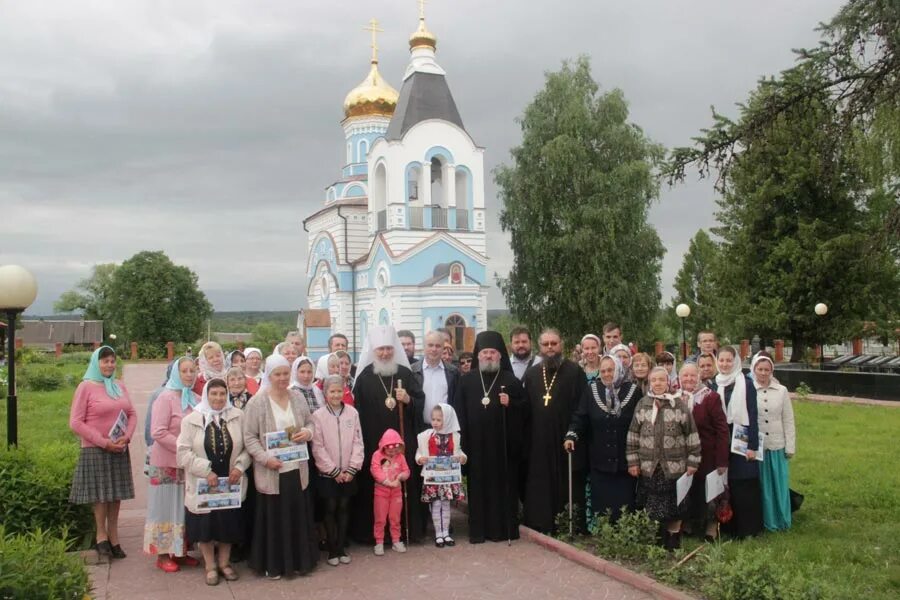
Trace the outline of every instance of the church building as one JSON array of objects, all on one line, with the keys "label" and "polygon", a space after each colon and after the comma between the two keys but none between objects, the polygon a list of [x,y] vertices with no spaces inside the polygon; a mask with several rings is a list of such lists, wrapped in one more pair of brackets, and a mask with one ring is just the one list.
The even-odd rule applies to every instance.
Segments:
[{"label": "church building", "polygon": [[[478,146],[466,130],[442,69],[436,60],[436,37],[427,29],[421,8],[418,27],[409,39],[410,57],[399,93],[379,73],[376,39],[377,23],[372,21],[372,56],[369,74],[345,97],[343,125],[346,161],[339,179],[327,187],[322,208],[302,221],[308,236],[308,312],[316,315],[316,325],[347,335],[352,354],[360,352],[370,325],[388,324],[415,332],[419,349],[426,331],[446,326],[453,333],[456,350],[471,349],[476,333],[486,328],[488,290],[485,221],[483,148]],[[322,354],[322,336],[308,335],[311,354]]]}]

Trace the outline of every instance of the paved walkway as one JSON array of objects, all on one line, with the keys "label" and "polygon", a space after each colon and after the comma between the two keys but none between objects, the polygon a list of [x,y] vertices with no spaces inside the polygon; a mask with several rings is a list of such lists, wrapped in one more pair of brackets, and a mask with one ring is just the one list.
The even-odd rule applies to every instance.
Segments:
[{"label": "paved walkway", "polygon": [[121,545],[129,555],[127,559],[93,567],[94,598],[108,600],[189,598],[196,600],[211,598],[253,599],[272,598],[401,600],[433,597],[448,600],[463,598],[467,600],[502,598],[596,598],[645,600],[651,596],[565,559],[531,542],[518,540],[510,548],[504,543],[468,544],[464,530],[465,518],[456,514],[454,521],[460,543],[454,548],[437,549],[433,545],[413,546],[407,554],[401,555],[388,551],[384,557],[375,557],[369,547],[350,547],[353,564],[331,567],[322,560],[310,576],[273,581],[257,576],[241,562],[236,567],[242,578],[234,583],[221,582],[217,587],[205,586],[203,568],[186,569],[176,574],[165,574],[154,567],[155,560],[141,551],[146,498],[146,479],[141,471],[145,447],[142,434],[148,394],[163,380],[165,364],[139,364],[125,366],[125,381],[139,415],[139,427],[131,445],[136,498],[123,504],[120,522]]}]

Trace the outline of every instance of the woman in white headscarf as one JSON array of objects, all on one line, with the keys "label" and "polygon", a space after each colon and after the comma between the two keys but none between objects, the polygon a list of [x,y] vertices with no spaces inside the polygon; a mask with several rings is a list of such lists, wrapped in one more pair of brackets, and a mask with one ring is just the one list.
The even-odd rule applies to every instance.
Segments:
[{"label": "woman in white headscarf", "polygon": [[225,355],[220,345],[216,342],[212,341],[208,341],[201,347],[199,355],[198,375],[194,383],[193,390],[198,396],[202,394],[203,388],[206,382],[214,378],[225,379],[227,368]]},{"label": "woman in white headscarf", "polygon": [[247,389],[251,396],[257,392],[261,383],[262,377],[262,373],[261,368],[263,356],[260,348],[249,347],[244,350],[245,362],[243,366],[244,373],[247,378]]},{"label": "woman in white headscarf", "polygon": [[598,366],[598,377],[589,383],[572,418],[563,447],[571,453],[577,444],[587,445],[590,470],[591,511],[599,516],[608,513],[613,523],[620,518],[623,506],[626,510],[633,509],[635,504],[636,481],[628,473],[625,453],[627,436],[636,405],[642,396],[640,388],[625,379],[625,368],[617,358],[607,355],[600,358]]},{"label": "woman in white headscarf", "polygon": [[760,484],[762,493],[763,522],[766,529],[772,531],[785,530],[791,528],[792,520],[789,487],[788,459],[792,458],[796,451],[796,436],[794,414],[787,388],[774,378],[774,361],[767,355],[759,352],[750,364],[759,407],[759,428],[765,439],[764,460],[760,468]]},{"label": "woman in white headscarf", "polygon": [[249,565],[273,580],[296,572],[307,573],[315,566],[319,553],[313,518],[313,502],[308,493],[309,477],[308,461],[281,461],[271,455],[267,445],[267,433],[286,432],[294,444],[308,443],[312,439],[314,427],[307,402],[299,392],[290,389],[291,365],[280,353],[267,358],[263,384],[245,408],[244,443],[253,460],[254,480],[258,495]]},{"label": "woman in white headscarf", "polygon": [[[467,458],[461,448],[460,437],[460,429],[455,411],[449,404],[441,403],[432,408],[431,420],[432,428],[425,430],[417,436],[416,463],[423,466],[430,457],[450,457],[455,462],[465,465]],[[440,548],[445,546],[455,546],[455,541],[450,535],[451,500],[463,499],[466,495],[461,483],[448,483],[446,484],[425,484],[422,488],[421,501],[430,504],[431,512],[435,533],[435,545]]]},{"label": "woman in white headscarf", "polygon": [[207,585],[218,585],[220,575],[228,581],[238,580],[238,576],[230,563],[232,545],[242,542],[244,532],[241,508],[211,511],[198,501],[198,490],[202,482],[211,489],[217,488],[221,478],[227,478],[228,485],[241,484],[242,500],[246,493],[246,479],[244,475],[250,463],[250,457],[244,447],[242,429],[243,412],[229,404],[226,381],[219,379],[212,379],[204,385],[201,401],[181,422],[181,431],[177,441],[177,460],[179,467],[185,469],[185,504],[187,511],[185,518],[187,539],[197,543],[204,559]]},{"label": "woman in white headscarf", "polygon": [[731,533],[738,538],[757,535],[763,531],[763,524],[759,468],[756,456],[760,446],[756,389],[751,380],[743,374],[739,354],[733,347],[725,346],[720,349],[717,358],[718,373],[711,387],[721,397],[729,428],[729,440],[733,434],[735,424],[748,427],[747,457],[732,452],[729,456],[728,478],[733,518],[727,525]]},{"label": "woman in white headscarf", "polygon": [[309,357],[304,356],[300,356],[293,361],[291,369],[291,389],[295,390],[301,393],[307,402],[311,413],[324,405],[324,395],[322,390],[316,384],[314,377],[314,370],[315,366],[313,362]]}]

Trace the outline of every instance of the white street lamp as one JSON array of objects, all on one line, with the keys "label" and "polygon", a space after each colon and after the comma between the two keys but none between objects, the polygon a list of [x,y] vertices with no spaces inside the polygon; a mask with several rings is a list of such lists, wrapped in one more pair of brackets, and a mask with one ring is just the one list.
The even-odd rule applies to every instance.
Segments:
[{"label": "white street lamp", "polygon": [[17,401],[15,375],[15,343],[16,315],[28,308],[35,300],[37,293],[37,283],[33,275],[22,267],[15,265],[0,266],[0,312],[6,312],[8,328],[8,384],[7,407],[7,439],[9,447],[17,445]]},{"label": "white street lamp", "polygon": [[686,341],[686,335],[685,326],[686,318],[690,317],[691,310],[690,306],[684,303],[680,303],[675,310],[676,314],[682,321],[682,358],[683,362],[687,360],[688,347]]},{"label": "white street lamp", "polygon": [[815,305],[814,311],[817,316],[823,316],[827,314],[828,310],[828,306],[824,303],[819,303]]}]

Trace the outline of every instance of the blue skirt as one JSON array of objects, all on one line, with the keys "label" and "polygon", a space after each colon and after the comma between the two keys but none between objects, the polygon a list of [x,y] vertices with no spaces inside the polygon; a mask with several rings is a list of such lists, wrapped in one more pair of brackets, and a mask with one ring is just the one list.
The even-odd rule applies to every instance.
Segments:
[{"label": "blue skirt", "polygon": [[789,480],[788,463],[784,449],[777,450],[765,450],[764,460],[760,466],[760,483],[762,495],[763,521],[766,529],[772,531],[785,530],[791,528],[792,520],[789,487]]}]

